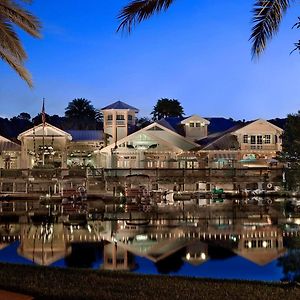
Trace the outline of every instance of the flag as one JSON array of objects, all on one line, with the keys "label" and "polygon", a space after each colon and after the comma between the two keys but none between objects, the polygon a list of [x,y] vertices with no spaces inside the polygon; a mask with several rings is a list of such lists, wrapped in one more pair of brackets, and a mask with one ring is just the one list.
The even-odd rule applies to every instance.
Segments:
[{"label": "flag", "polygon": [[42,123],[44,127],[45,125],[46,120],[45,109],[45,102],[44,104],[45,100],[43,97],[42,113],[41,111],[42,117]]}]

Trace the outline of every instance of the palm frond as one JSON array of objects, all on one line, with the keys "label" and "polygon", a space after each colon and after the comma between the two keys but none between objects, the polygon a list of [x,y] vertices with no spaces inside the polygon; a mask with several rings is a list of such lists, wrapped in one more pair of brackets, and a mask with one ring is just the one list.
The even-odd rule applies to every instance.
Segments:
[{"label": "palm frond", "polygon": [[0,58],[5,61],[18,73],[20,77],[26,81],[29,86],[29,87],[33,87],[33,83],[31,77],[31,76],[26,69],[23,64],[22,61],[20,61],[5,49],[4,48],[0,46]]},{"label": "palm frond", "polygon": [[40,37],[40,33],[41,25],[38,19],[33,15],[29,12],[19,6],[15,1],[7,0],[1,0],[0,5],[0,14],[2,18],[6,18],[7,19],[18,26],[32,36],[36,37]]},{"label": "palm frond", "polygon": [[160,11],[167,10],[174,0],[134,0],[122,9],[118,17],[120,24],[117,30],[118,31],[122,30],[126,30],[130,32],[133,26],[137,23],[139,23],[146,19],[150,17],[155,13]]},{"label": "palm frond", "polygon": [[273,37],[278,30],[283,16],[287,9],[289,8],[290,4],[293,0],[256,0],[253,11],[253,23],[252,32],[250,38],[252,42],[252,53],[253,57],[257,57],[265,50],[267,41]]},{"label": "palm frond", "polygon": [[3,21],[0,17],[0,36],[1,46],[5,49],[6,49],[20,61],[24,61],[27,57],[26,53],[21,43],[17,34],[14,30],[11,23],[10,23]]}]

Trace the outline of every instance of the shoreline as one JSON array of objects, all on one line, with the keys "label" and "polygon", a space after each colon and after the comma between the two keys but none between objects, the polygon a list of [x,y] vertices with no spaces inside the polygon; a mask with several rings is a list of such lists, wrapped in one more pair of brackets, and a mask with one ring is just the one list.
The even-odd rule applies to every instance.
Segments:
[{"label": "shoreline", "polygon": [[0,288],[7,290],[26,294],[32,296],[36,299],[120,299],[124,300],[129,299],[176,299],[218,299],[260,299],[297,299],[300,294],[300,286],[295,283],[265,282],[253,281],[228,280],[202,279],[191,277],[183,277],[163,275],[141,275],[123,272],[69,268],[71,269],[14,264],[0,263]]}]

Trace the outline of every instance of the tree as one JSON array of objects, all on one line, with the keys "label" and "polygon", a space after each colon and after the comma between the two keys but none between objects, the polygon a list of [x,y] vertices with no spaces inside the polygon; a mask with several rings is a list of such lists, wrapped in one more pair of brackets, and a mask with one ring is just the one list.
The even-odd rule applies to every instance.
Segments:
[{"label": "tree", "polygon": [[25,80],[30,87],[32,87],[32,80],[30,75],[24,66],[24,63],[27,58],[27,55],[16,31],[14,27],[15,25],[34,37],[40,37],[40,31],[41,27],[40,23],[36,17],[22,7],[23,2],[31,2],[31,0],[1,0],[0,3],[0,58],[10,65],[19,75],[23,79]]},{"label": "tree", "polygon": [[23,112],[21,113],[16,117],[22,120],[25,120],[30,121],[31,119],[31,117],[29,113]]},{"label": "tree", "polygon": [[300,158],[300,111],[297,112],[299,113],[293,114],[289,114],[286,121],[285,128],[283,136],[283,152],[286,157],[288,157],[288,160],[299,160]]},{"label": "tree", "polygon": [[89,100],[82,98],[79,98],[75,99],[70,102],[65,110],[65,116],[70,123],[71,127],[74,129],[80,129],[78,130],[87,129],[91,129],[91,128],[95,129],[96,123],[96,111],[92,104],[91,104]]},{"label": "tree", "polygon": [[141,129],[151,124],[151,122],[150,118],[146,117],[140,117],[142,118],[138,118],[136,124],[137,128],[140,129]]},{"label": "tree", "polygon": [[158,120],[162,118],[171,117],[181,117],[185,114],[184,113],[183,109],[179,101],[175,99],[162,98],[158,100],[151,113],[153,116],[153,120]]},{"label": "tree", "polygon": [[[258,56],[265,50],[267,41],[273,37],[278,30],[284,14],[294,0],[254,0],[253,19],[253,25],[250,39],[252,42],[252,52],[253,56]],[[120,22],[118,30],[126,30],[130,32],[135,24],[149,18],[156,13],[167,10],[175,1],[173,0],[133,0],[122,9],[118,17]],[[300,41],[295,44],[296,49],[300,50]],[[300,28],[300,18],[299,22],[295,24],[295,27]]]}]

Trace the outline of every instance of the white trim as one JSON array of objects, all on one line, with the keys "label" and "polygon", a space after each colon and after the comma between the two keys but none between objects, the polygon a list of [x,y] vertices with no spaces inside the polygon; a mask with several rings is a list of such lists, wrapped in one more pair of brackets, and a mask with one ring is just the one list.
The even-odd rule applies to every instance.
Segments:
[{"label": "white trim", "polygon": [[[146,127],[139,130],[121,139],[116,142],[117,146],[129,140],[133,137],[138,134],[145,133],[149,134],[151,136],[156,139],[158,139],[162,140],[162,139],[152,134],[153,135],[151,135],[151,131],[147,131],[150,129],[155,126],[159,127],[160,128],[166,132],[179,138],[185,142],[190,144],[191,145],[191,149],[197,147],[199,147],[199,145],[193,142],[192,142],[184,137],[173,131],[156,122],[154,122]],[[113,143],[102,149],[101,148],[101,152],[106,152],[114,147],[115,147],[115,143]],[[181,149],[176,146],[172,145],[172,146],[181,150],[183,149]],[[164,142],[167,144],[167,141]]]},{"label": "white trim", "polygon": [[[70,140],[72,140],[72,138],[71,134],[68,133],[46,122],[45,124],[45,128],[48,127],[52,128],[53,130],[58,132],[59,133],[63,136],[65,136]],[[23,139],[21,138],[23,137],[30,134],[30,133],[33,134],[33,129],[41,128],[43,125],[42,123],[29,129],[19,134],[17,138],[19,140]]]},{"label": "white trim", "polygon": [[268,125],[281,133],[284,131],[283,129],[277,126],[266,120],[262,119],[258,119],[242,127],[237,130],[232,132],[232,134],[238,134],[243,133],[244,129],[256,123],[262,122]]}]

